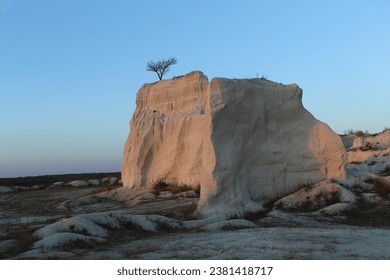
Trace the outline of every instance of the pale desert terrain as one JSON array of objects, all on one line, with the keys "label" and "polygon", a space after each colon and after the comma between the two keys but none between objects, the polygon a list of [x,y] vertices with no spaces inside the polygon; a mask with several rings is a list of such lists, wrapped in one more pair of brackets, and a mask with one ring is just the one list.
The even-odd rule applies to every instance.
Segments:
[{"label": "pale desert terrain", "polygon": [[[110,177],[104,179],[82,180],[29,187],[5,186],[0,187],[0,241],[0,256],[4,259],[390,259],[390,246],[388,242],[390,235],[390,158],[387,148],[370,149],[376,152],[360,162],[351,162],[347,164],[348,179],[323,181],[316,184],[298,186],[295,192],[265,206],[265,211],[239,216],[198,218],[194,214],[199,198],[199,191],[161,184],[157,184],[153,189],[141,193],[122,187],[118,178]],[[353,147],[348,135],[343,137],[348,153],[355,153],[355,158],[369,150]]]}]

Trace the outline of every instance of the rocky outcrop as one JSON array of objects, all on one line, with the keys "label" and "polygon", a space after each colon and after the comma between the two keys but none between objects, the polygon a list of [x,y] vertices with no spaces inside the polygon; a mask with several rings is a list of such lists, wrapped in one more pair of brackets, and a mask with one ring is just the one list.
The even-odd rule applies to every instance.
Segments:
[{"label": "rocky outcrop", "polygon": [[122,178],[124,186],[135,187],[150,187],[159,180],[163,180],[168,183],[173,182],[194,186],[200,184],[203,152],[203,138],[207,138],[205,132],[209,130],[204,111],[205,107],[206,94],[209,82],[206,76],[199,72],[193,72],[183,77],[151,84],[144,84],[138,92],[136,102],[137,106],[130,124],[130,134],[125,145],[124,157],[122,165]]},{"label": "rocky outcrop", "polygon": [[143,85],[137,95],[137,106],[130,124],[131,128],[125,147],[122,168],[123,185],[132,188],[152,188],[157,181],[195,187],[200,185],[201,193],[198,209],[199,214],[207,215],[220,213],[225,214],[240,214],[244,212],[261,210],[264,203],[291,192],[298,184],[318,181],[327,178],[344,177],[346,156],[340,137],[325,124],[315,119],[302,105],[302,91],[296,84],[285,85],[264,79],[233,79],[215,78],[210,81],[200,72],[192,72],[184,76],[151,84]]},{"label": "rocky outcrop", "polygon": [[346,148],[347,148],[348,162],[352,163],[363,162],[371,157],[380,156],[386,156],[390,155],[390,129],[386,129],[381,132],[374,134],[366,134],[362,132],[356,133],[352,133],[342,136],[342,139]]},{"label": "rocky outcrop", "polygon": [[385,130],[379,133],[374,134],[370,135],[366,135],[356,136],[354,139],[351,149],[370,150],[382,150],[390,147],[390,129],[385,129]]}]

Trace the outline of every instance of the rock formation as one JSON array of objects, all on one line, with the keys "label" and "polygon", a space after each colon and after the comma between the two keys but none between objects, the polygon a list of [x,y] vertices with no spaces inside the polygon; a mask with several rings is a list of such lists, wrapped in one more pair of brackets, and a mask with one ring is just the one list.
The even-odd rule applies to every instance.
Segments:
[{"label": "rock formation", "polygon": [[347,150],[348,160],[349,163],[363,162],[371,157],[380,156],[388,156],[390,153],[390,129],[386,129],[381,132],[371,135],[363,133],[352,133],[342,136],[342,139]]},{"label": "rock formation", "polygon": [[143,84],[137,95],[137,106],[130,124],[130,134],[125,145],[122,172],[123,185],[132,188],[152,188],[157,181],[202,188],[197,212],[202,215],[223,214],[241,214],[245,212],[261,210],[265,203],[289,193],[302,183],[315,182],[328,178],[345,176],[346,153],[340,138],[325,124],[315,119],[302,105],[302,91],[296,84],[285,85],[264,79],[235,79],[215,78],[210,81],[199,70],[183,76],[150,84]]}]

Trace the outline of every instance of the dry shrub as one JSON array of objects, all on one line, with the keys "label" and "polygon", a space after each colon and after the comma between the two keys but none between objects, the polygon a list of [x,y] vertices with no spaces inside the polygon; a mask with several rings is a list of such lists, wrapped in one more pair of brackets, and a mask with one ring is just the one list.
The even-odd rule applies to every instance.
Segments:
[{"label": "dry shrub", "polygon": [[390,183],[385,179],[381,177],[369,177],[365,179],[364,182],[371,184],[374,186],[374,190],[379,196],[383,197],[387,197],[390,192]]},{"label": "dry shrub", "polygon": [[[17,255],[24,252],[29,250],[32,247],[33,243],[37,241],[37,237],[34,236],[34,234],[35,228],[27,224],[23,223],[18,219],[16,224],[14,228],[11,229],[3,239],[14,239],[16,240],[15,244],[11,247],[8,253],[12,255]],[[5,252],[4,255],[6,255]]]},{"label": "dry shrub", "polygon": [[200,185],[194,186],[192,186],[185,184],[168,183],[161,179],[160,179],[155,182],[152,183],[152,188],[158,193],[164,191],[169,191],[175,194],[182,192],[193,190],[196,190],[199,194],[200,190]]},{"label": "dry shrub", "polygon": [[360,130],[354,132],[355,136],[360,137],[361,137],[365,136],[364,132]]},{"label": "dry shrub", "polygon": [[360,147],[361,152],[362,151],[366,151],[379,150],[379,148],[371,143],[369,142],[367,142],[364,146]]}]

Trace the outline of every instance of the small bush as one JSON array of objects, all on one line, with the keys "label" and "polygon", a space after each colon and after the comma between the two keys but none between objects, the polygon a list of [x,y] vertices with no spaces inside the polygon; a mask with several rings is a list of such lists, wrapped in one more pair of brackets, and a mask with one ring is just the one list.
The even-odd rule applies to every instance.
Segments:
[{"label": "small bush", "polygon": [[363,131],[359,130],[354,132],[355,136],[359,137],[363,137],[365,135]]}]

